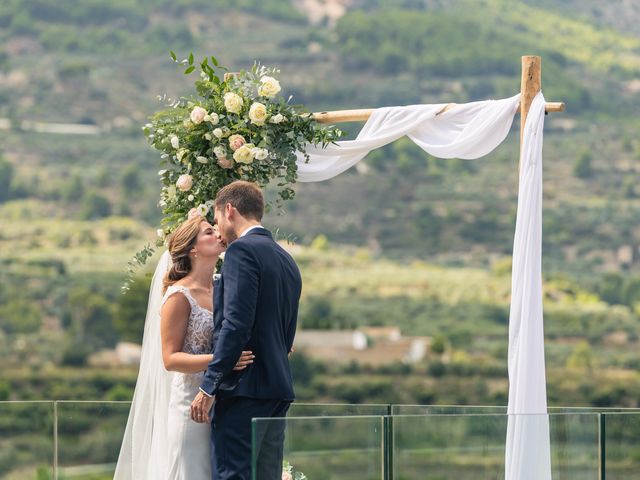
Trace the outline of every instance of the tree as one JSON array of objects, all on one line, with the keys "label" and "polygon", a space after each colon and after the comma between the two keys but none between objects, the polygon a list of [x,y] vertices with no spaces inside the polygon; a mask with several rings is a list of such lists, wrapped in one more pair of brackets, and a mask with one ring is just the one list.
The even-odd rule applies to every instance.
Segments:
[{"label": "tree", "polygon": [[578,156],[574,165],[574,176],[585,179],[590,178],[593,174],[592,161],[592,157],[589,151],[583,151]]},{"label": "tree", "polygon": [[2,202],[11,199],[11,186],[14,174],[14,170],[13,165],[6,160],[0,156],[0,202]]},{"label": "tree", "polygon": [[111,213],[111,204],[107,198],[95,192],[90,192],[84,197],[83,206],[82,219],[88,220],[102,218],[109,216]]},{"label": "tree", "polygon": [[113,323],[113,309],[110,302],[103,296],[84,287],[76,287],[69,292],[68,305],[70,309],[71,323],[70,328],[75,344],[81,344],[91,349],[105,348],[114,346],[117,340],[117,335]]},{"label": "tree", "polygon": [[136,280],[131,286],[130,290],[125,294],[120,296],[116,308],[116,314],[114,320],[114,325],[118,333],[121,340],[141,343],[144,328],[151,278],[145,277]]},{"label": "tree", "polygon": [[42,316],[38,307],[34,304],[22,298],[13,298],[0,306],[0,329],[4,330],[6,334],[23,333],[32,333],[38,331],[42,323]]},{"label": "tree", "polygon": [[582,341],[577,344],[573,351],[567,360],[566,365],[569,368],[584,369],[591,372],[593,366],[592,359],[593,354],[590,346],[587,341]]},{"label": "tree", "polygon": [[127,167],[123,173],[121,181],[123,189],[127,195],[134,196],[140,193],[141,185],[139,170],[136,165],[131,165]]}]

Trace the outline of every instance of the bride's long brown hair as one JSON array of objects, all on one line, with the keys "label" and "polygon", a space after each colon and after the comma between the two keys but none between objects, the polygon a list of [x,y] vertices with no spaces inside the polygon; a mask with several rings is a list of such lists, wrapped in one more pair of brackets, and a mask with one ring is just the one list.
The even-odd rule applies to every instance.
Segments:
[{"label": "bride's long brown hair", "polygon": [[192,263],[189,254],[197,242],[197,238],[200,231],[200,224],[207,220],[203,217],[198,215],[181,224],[168,238],[168,249],[171,257],[172,265],[170,269],[166,274],[163,281],[164,290],[189,274],[192,269]]}]

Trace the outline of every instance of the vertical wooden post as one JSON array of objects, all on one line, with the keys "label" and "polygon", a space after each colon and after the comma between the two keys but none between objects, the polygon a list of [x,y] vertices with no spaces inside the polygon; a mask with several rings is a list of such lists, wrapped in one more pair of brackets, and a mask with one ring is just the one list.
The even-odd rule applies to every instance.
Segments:
[{"label": "vertical wooden post", "polygon": [[541,56],[521,56],[522,68],[520,109],[521,119],[520,142],[522,146],[525,123],[529,110],[534,98],[541,89]]}]

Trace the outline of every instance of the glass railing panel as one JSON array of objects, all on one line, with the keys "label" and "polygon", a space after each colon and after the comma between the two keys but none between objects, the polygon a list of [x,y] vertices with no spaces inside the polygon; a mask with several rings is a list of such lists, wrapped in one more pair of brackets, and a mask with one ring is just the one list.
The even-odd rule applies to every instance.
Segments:
[{"label": "glass railing panel", "polygon": [[261,459],[271,457],[273,453],[269,446],[269,439],[276,438],[284,432],[284,458],[292,467],[293,473],[302,472],[310,479],[341,480],[379,480],[383,478],[385,443],[384,418],[380,416],[342,416],[338,417],[291,417],[280,419],[254,419],[252,429],[252,466],[253,480],[274,480],[260,474]]},{"label": "glass railing panel", "polygon": [[53,478],[54,454],[54,403],[45,401],[39,402],[20,402],[2,401],[0,405],[0,478],[7,480],[45,480]]},{"label": "glass railing panel", "polygon": [[130,406],[130,402],[68,402],[57,402],[58,436],[58,468],[60,475],[60,479],[71,480],[105,480],[112,479],[118,457]]},{"label": "glass railing panel", "polygon": [[[477,480],[505,478],[505,450],[509,417],[505,415],[446,415],[394,416],[392,420],[393,443],[392,460],[394,478],[454,478],[458,480]],[[555,479],[598,480],[598,453],[599,449],[598,432],[599,428],[597,414],[587,415],[546,415],[512,416],[512,421],[521,420],[520,425],[531,431],[549,431],[552,474]],[[537,442],[532,442],[531,449],[536,451],[541,445]]]},{"label": "glass railing panel", "polygon": [[442,415],[489,414],[507,414],[507,406],[482,406],[464,405],[460,406],[456,405],[403,405],[395,404],[391,406],[391,415]]},{"label": "glass railing panel", "polygon": [[330,404],[308,403],[299,403],[295,402],[289,407],[288,416],[293,417],[330,416],[357,416],[364,415],[368,416],[383,415],[388,415],[390,405],[384,404]]},{"label": "glass railing panel", "polygon": [[640,477],[640,413],[609,413],[601,414],[601,422],[602,434],[603,480],[626,480]]}]

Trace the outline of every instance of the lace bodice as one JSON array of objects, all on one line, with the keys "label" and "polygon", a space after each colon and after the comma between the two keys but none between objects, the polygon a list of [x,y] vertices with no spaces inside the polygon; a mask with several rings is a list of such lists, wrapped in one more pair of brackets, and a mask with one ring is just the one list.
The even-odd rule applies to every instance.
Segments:
[{"label": "lace bodice", "polygon": [[212,312],[198,304],[191,294],[188,288],[180,285],[170,285],[167,290],[162,301],[162,305],[172,295],[178,292],[182,293],[188,301],[191,307],[191,310],[188,322],[187,331],[185,335],[182,352],[193,354],[206,354],[211,353],[212,348],[213,330],[213,316]]}]

